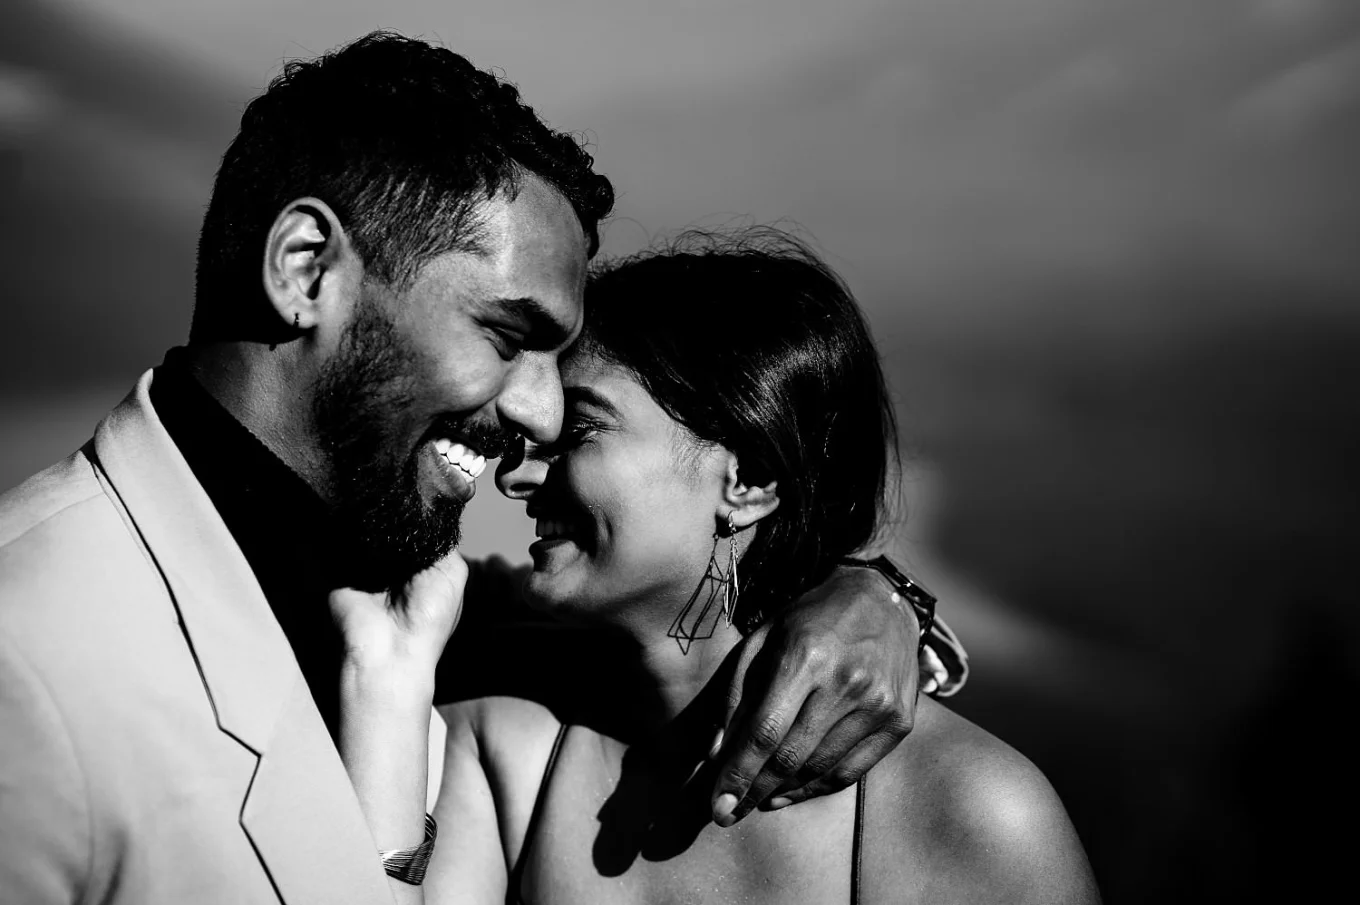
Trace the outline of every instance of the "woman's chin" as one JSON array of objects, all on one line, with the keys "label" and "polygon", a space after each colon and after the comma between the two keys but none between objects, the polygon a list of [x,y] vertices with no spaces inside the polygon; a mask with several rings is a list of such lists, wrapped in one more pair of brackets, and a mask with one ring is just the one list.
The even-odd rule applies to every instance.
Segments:
[{"label": "woman's chin", "polygon": [[578,582],[573,581],[559,569],[553,569],[536,553],[534,557],[534,568],[527,578],[523,588],[527,602],[535,609],[546,612],[561,612],[564,617],[571,608],[576,596]]}]

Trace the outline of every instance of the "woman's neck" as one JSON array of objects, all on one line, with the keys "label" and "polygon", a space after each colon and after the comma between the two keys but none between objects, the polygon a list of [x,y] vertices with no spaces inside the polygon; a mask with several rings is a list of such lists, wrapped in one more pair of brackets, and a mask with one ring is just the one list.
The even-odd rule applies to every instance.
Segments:
[{"label": "woman's neck", "polygon": [[[728,577],[735,571],[730,560],[726,569],[711,563],[696,587],[637,600],[614,611],[619,618],[611,627],[626,647],[609,667],[615,681],[610,683],[619,728],[629,736],[626,742],[646,741],[688,748],[697,733],[711,740],[725,717],[726,694],[735,670],[742,635],[727,617]],[[745,545],[738,542],[732,552],[739,557]]]},{"label": "woman's neck", "polygon": [[[620,670],[610,685],[619,692],[612,705],[621,709],[622,723],[637,733],[630,741],[653,740],[678,740],[676,735],[704,730],[710,738],[722,721],[726,693],[737,661],[736,651],[742,639],[740,633],[719,614],[710,614],[693,634],[666,630],[671,618],[665,605],[637,608],[661,614],[659,618],[621,626],[621,640],[626,648],[610,671]],[[678,604],[669,609],[677,613],[682,606]]]}]

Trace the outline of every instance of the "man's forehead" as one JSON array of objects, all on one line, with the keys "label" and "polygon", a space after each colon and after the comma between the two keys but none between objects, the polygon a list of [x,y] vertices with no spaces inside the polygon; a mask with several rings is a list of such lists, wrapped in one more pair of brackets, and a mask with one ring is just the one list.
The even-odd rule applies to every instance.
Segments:
[{"label": "man's forehead", "polygon": [[586,238],[573,209],[557,191],[539,181],[526,183],[513,198],[504,192],[481,203],[473,215],[475,232],[470,246],[447,255],[458,276],[453,281],[462,284],[463,294],[484,312],[517,317],[576,336],[582,320],[582,300],[588,264]]}]

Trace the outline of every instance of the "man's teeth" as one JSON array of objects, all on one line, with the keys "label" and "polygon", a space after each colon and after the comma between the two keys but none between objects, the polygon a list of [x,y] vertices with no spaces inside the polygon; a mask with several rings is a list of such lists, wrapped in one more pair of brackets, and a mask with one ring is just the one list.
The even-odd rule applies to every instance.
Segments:
[{"label": "man's teeth", "polygon": [[436,439],[435,446],[436,450],[444,457],[449,464],[459,468],[475,480],[484,470],[486,466],[486,458],[460,443],[456,443],[446,438]]}]

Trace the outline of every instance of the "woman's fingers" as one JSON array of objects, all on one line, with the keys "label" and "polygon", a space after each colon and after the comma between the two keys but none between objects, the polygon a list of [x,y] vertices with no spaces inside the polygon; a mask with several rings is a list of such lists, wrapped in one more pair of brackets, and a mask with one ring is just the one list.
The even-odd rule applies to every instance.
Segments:
[{"label": "woman's fingers", "polygon": [[415,575],[400,592],[398,602],[411,622],[407,630],[414,632],[444,633],[444,641],[456,624],[461,613],[464,589],[468,574],[467,564],[457,552],[453,551],[432,566]]},{"label": "woman's fingers", "polygon": [[403,587],[388,593],[373,593],[347,589],[334,590],[330,596],[331,609],[345,641],[348,656],[372,662],[409,659],[424,664],[426,660],[437,661],[461,613],[464,587],[468,572],[467,565],[455,551],[443,559],[412,577]]}]

